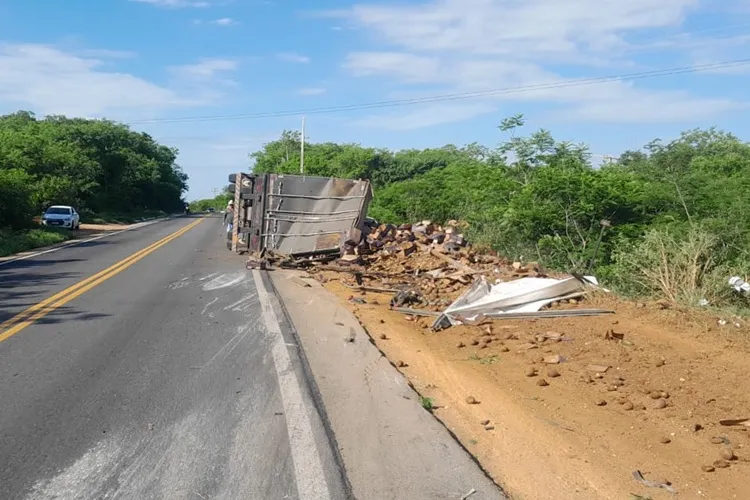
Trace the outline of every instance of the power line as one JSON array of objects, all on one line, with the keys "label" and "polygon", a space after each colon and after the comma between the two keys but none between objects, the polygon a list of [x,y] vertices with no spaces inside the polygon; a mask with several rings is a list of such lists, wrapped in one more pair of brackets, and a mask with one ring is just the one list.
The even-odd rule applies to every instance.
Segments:
[{"label": "power line", "polygon": [[407,99],[383,101],[367,103],[274,112],[214,115],[192,117],[157,119],[134,121],[129,122],[130,125],[139,124],[172,123],[256,119],[294,116],[314,114],[326,114],[349,111],[394,107],[430,103],[441,102],[528,92],[590,85],[621,81],[628,81],[729,68],[750,65],[750,58],[707,64],[697,65],[642,72],[598,77],[573,79],[533,85],[469,92],[446,94]]}]

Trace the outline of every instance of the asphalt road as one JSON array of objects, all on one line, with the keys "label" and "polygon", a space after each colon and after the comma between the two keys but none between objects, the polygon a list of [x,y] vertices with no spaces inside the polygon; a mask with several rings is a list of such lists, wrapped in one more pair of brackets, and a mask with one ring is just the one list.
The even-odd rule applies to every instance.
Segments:
[{"label": "asphalt road", "polygon": [[243,259],[226,250],[219,216],[210,218],[176,218],[0,266],[0,499],[306,499],[347,498],[346,488],[303,375],[293,338],[285,329],[280,307],[263,283],[262,273],[244,270]]}]

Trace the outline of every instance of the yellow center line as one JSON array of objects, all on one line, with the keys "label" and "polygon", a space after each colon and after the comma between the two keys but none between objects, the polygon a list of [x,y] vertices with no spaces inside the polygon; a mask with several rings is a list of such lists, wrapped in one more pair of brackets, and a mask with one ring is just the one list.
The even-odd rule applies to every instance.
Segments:
[{"label": "yellow center line", "polygon": [[32,306],[13,317],[0,324],[0,331],[11,326],[32,313],[42,308],[68,294],[80,288],[133,259],[138,257],[141,253],[145,252],[176,235],[181,234],[194,226],[197,222],[194,222],[189,225],[144,248],[120,261],[80,282],[73,285]]},{"label": "yellow center line", "polygon": [[0,324],[0,342],[9,338],[53,311],[126,269],[151,253],[179,237],[204,220],[199,219],[190,224],[124,259],[80,282],[75,284],[32,306],[13,317]]}]

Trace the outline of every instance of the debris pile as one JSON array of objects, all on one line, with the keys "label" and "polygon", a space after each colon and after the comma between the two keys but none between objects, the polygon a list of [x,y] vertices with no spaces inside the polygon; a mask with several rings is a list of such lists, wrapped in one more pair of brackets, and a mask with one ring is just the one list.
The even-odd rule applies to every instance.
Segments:
[{"label": "debris pile", "polygon": [[372,292],[393,294],[390,304],[391,308],[408,315],[434,317],[433,330],[439,330],[458,324],[477,324],[487,319],[551,317],[605,314],[612,311],[588,309],[542,310],[561,305],[577,304],[590,288],[597,287],[596,278],[574,275],[560,279],[549,277],[542,267],[535,263],[511,262],[493,253],[475,251],[462,232],[466,225],[452,220],[444,226],[426,220],[415,224],[391,225],[369,221],[364,230],[353,229],[343,238],[340,255],[286,260],[279,264],[283,267],[303,267],[323,281],[327,280],[324,271],[334,271],[344,275],[337,278],[346,286],[362,293]]},{"label": "debris pile", "polygon": [[342,250],[341,260],[345,262],[358,262],[358,257],[378,253],[384,255],[398,255],[407,257],[418,251],[420,247],[428,246],[443,253],[459,252],[468,246],[464,235],[459,232],[458,228],[460,224],[456,221],[450,221],[445,227],[435,224],[431,221],[427,220],[414,224],[404,224],[397,226],[390,224],[377,224],[374,220],[365,225],[365,235],[359,230],[352,230],[345,241]]}]

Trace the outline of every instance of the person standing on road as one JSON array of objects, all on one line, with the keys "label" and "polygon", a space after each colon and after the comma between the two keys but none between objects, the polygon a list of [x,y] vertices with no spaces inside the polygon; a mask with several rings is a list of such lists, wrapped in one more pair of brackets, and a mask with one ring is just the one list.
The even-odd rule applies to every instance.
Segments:
[{"label": "person standing on road", "polygon": [[227,227],[227,232],[231,231],[231,224],[233,223],[234,209],[234,201],[230,200],[226,208],[224,215],[224,223]]}]

